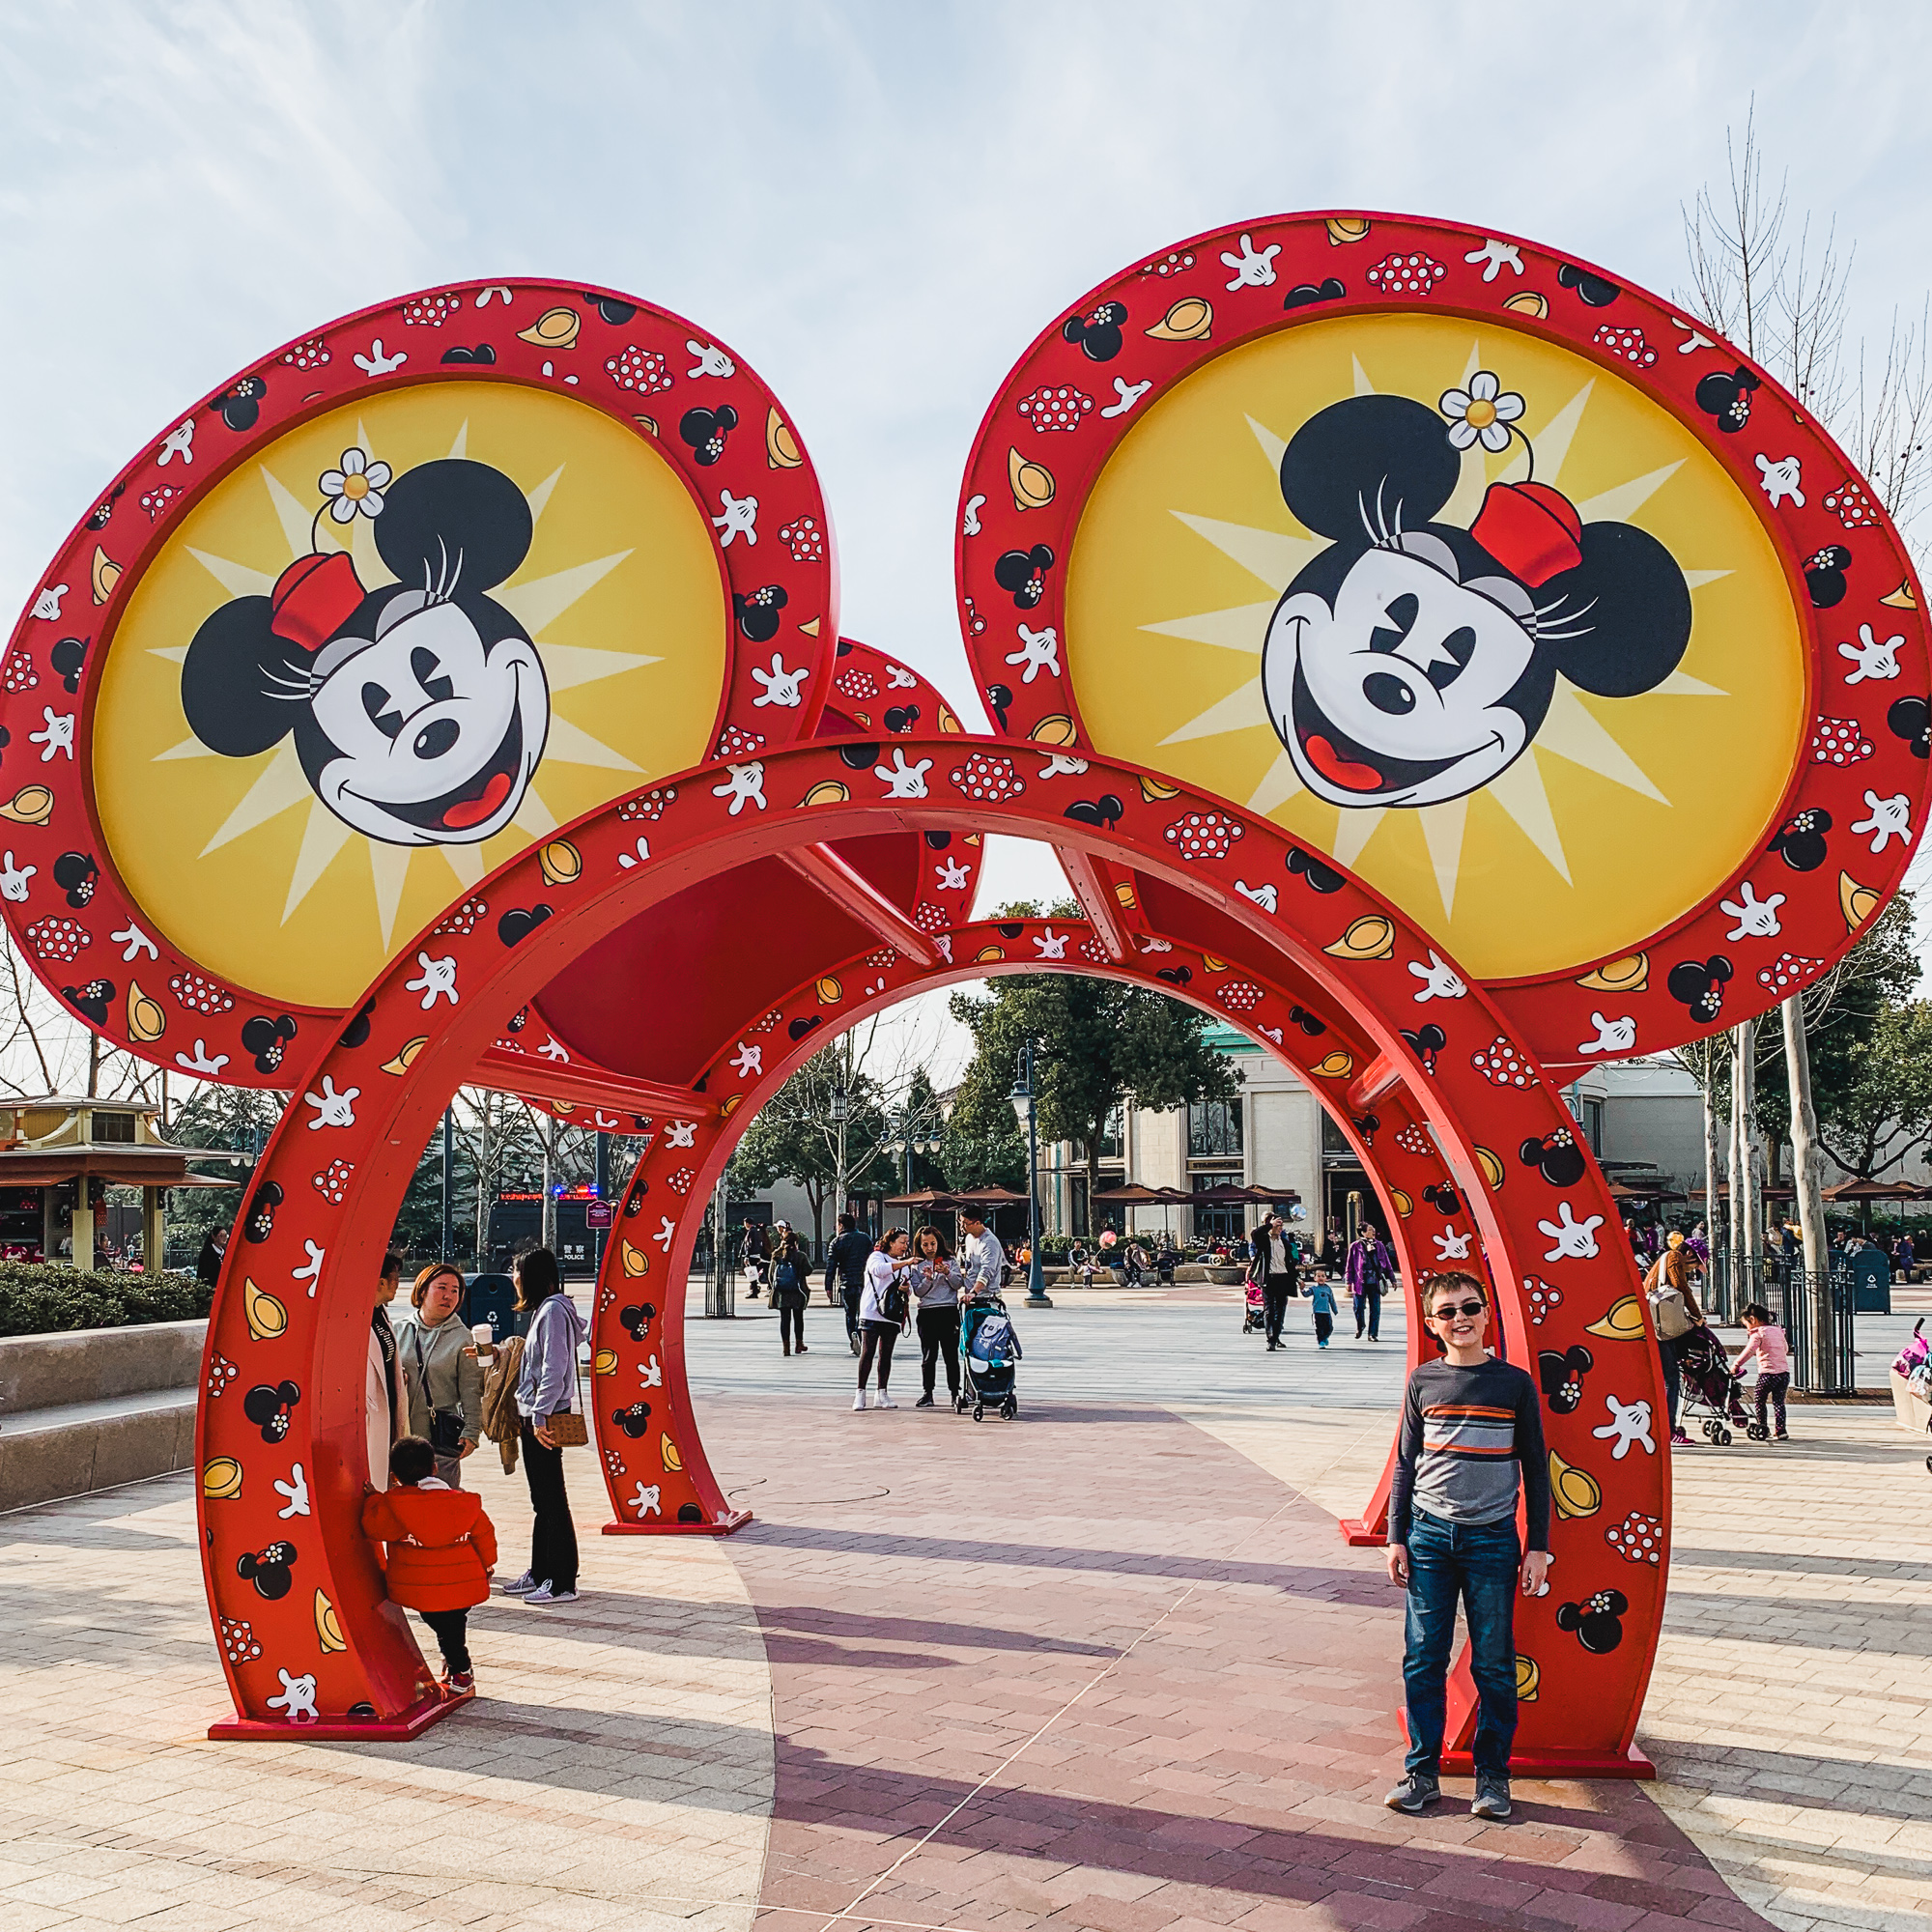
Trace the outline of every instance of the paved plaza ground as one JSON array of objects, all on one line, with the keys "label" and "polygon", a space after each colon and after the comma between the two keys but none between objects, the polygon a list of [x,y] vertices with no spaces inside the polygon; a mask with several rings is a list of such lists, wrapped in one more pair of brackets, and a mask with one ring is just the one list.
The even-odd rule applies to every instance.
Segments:
[{"label": "paved plaza ground", "polygon": [[[1404,1347],[1394,1309],[1382,1342],[1315,1350],[1300,1307],[1283,1354],[1240,1334],[1237,1291],[1066,1293],[1053,1313],[1024,1316],[1023,1419],[1011,1426],[911,1408],[918,1376],[901,1364],[897,1412],[854,1415],[840,1318],[815,1306],[807,1358],[782,1361],[769,1314],[693,1326],[694,1376],[715,1466],[757,1521],[728,1541],[586,1538],[583,1599],[549,1613],[497,1600],[472,1619],[481,1697],[412,1746],[211,1745],[202,1734],[224,1699],[202,1603],[186,1476],[0,1518],[0,1927],[506,1927],[1094,1928],[1101,1932],[1365,1927],[1437,1932],[1491,1926],[1671,1932],[1678,1926],[1932,1927],[1931,1543],[1922,1527],[1926,1451],[1877,1406],[1795,1407],[1792,1445],[1678,1451],[1675,1562],[1666,1630],[1640,1740],[1661,1768],[1656,1785],[1519,1783],[1517,1822],[1485,1828],[1459,1803],[1411,1822],[1377,1802],[1396,1771],[1400,1607],[1376,1552],[1344,1547],[1332,1518],[1358,1510],[1385,1454]],[[470,1463],[513,1555],[528,1529],[521,1480]],[[583,1528],[603,1520],[587,1457],[573,1479]],[[1862,1337],[1889,1357],[1901,1317]]]}]

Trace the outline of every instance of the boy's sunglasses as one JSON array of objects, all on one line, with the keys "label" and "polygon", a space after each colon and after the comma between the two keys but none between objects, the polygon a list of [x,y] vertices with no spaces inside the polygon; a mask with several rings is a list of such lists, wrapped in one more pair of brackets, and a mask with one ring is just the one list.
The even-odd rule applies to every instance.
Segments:
[{"label": "boy's sunglasses", "polygon": [[1465,1301],[1459,1304],[1446,1304],[1436,1307],[1432,1314],[1433,1320],[1447,1320],[1459,1315],[1471,1318],[1485,1312],[1486,1304],[1481,1301]]}]

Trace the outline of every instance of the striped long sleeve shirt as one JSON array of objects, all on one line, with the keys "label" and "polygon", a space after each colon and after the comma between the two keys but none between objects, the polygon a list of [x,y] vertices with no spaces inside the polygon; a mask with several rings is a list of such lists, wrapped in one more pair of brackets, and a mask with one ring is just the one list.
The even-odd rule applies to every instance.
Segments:
[{"label": "striped long sleeve shirt", "polygon": [[1406,1544],[1414,1507],[1451,1522],[1486,1525],[1515,1517],[1520,1484],[1526,1503],[1526,1548],[1548,1550],[1550,1491],[1537,1387],[1524,1370],[1492,1358],[1474,1367],[1458,1368],[1443,1360],[1419,1366],[1409,1377],[1389,1499],[1389,1541]]}]

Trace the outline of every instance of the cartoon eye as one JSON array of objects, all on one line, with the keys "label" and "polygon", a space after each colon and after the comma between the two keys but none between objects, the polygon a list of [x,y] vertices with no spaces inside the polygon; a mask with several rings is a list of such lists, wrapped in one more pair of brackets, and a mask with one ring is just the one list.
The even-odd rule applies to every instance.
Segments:
[{"label": "cartoon eye", "polygon": [[[1391,716],[1404,716],[1414,708],[1415,700],[1413,694],[1402,679],[1390,673],[1377,672],[1365,679],[1363,689],[1364,698],[1378,709]],[[1386,635],[1378,630],[1376,636]]]},{"label": "cartoon eye", "polygon": [[440,661],[434,652],[425,647],[418,646],[412,650],[411,661],[412,673],[430,698],[438,703],[447,701],[452,697],[454,689],[452,680],[447,675],[440,675]]},{"label": "cartoon eye", "polygon": [[460,735],[460,726],[455,720],[440,719],[428,725],[416,736],[412,748],[415,756],[424,760],[433,760],[441,757],[452,749]]},{"label": "cartoon eye", "polygon": [[1452,662],[1432,664],[1427,672],[1430,682],[1439,692],[1455,681],[1466,668],[1475,651],[1476,636],[1472,628],[1463,625],[1441,639],[1441,648],[1449,653]]},{"label": "cartoon eye", "polygon": [[400,712],[390,709],[391,697],[385,688],[374,683],[364,683],[361,692],[361,699],[365,712],[375,726],[392,740],[399,735],[403,723]]},{"label": "cartoon eye", "polygon": [[1403,593],[1391,601],[1384,609],[1388,626],[1377,626],[1372,630],[1369,647],[1373,652],[1391,653],[1403,642],[1415,623],[1419,611],[1419,600],[1413,593]]}]

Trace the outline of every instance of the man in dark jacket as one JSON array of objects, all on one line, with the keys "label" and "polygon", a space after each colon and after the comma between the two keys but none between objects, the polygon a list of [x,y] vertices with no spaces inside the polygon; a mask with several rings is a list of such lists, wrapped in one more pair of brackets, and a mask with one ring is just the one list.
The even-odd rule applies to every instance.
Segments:
[{"label": "man in dark jacket", "polygon": [[836,1297],[842,1300],[850,1349],[855,1355],[861,1351],[858,1336],[858,1311],[865,1279],[865,1270],[873,1243],[857,1230],[855,1217],[849,1212],[838,1216],[838,1235],[827,1250],[825,1283],[828,1301]]}]

